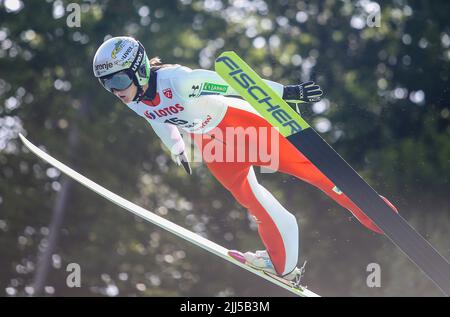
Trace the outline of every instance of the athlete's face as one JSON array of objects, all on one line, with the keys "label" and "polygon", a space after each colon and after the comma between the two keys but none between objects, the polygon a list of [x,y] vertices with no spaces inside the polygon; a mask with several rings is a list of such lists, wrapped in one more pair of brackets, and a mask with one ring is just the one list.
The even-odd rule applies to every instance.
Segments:
[{"label": "athlete's face", "polygon": [[113,94],[118,97],[121,101],[127,104],[128,103],[132,102],[137,92],[137,87],[133,82],[129,87],[123,90],[117,90],[113,89]]}]

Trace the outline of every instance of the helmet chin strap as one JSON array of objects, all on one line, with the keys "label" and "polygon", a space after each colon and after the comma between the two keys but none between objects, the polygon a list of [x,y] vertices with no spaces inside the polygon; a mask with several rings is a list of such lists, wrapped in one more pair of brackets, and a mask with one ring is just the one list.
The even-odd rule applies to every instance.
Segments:
[{"label": "helmet chin strap", "polygon": [[136,85],[137,87],[137,91],[135,96],[133,100],[133,101],[137,101],[137,102],[141,101],[144,95],[144,93],[143,89],[140,85]]}]

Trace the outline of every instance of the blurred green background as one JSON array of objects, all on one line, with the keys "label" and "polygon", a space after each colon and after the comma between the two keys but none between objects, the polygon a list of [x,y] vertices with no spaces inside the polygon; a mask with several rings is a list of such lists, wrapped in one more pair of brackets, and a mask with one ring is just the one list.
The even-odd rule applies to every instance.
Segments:
[{"label": "blurred green background", "polygon": [[[449,230],[450,222],[449,176],[450,172],[450,1],[387,1],[273,1],[255,0],[75,1],[81,8],[80,27],[68,27],[68,1],[38,1],[0,0],[0,296],[289,296],[286,292],[130,214],[63,176],[24,149],[17,135],[21,132],[52,155],[116,193],[228,248],[250,250],[263,247],[257,233],[246,212],[201,164],[193,164],[194,173],[191,177],[173,163],[149,125],[103,89],[93,75],[91,61],[97,47],[109,36],[129,35],[141,40],[150,56],[160,56],[166,63],[177,63],[193,68],[212,69],[215,57],[225,50],[234,50],[266,78],[286,84],[312,79],[318,82],[325,92],[325,100],[301,109],[304,116],[321,134],[380,194],[387,196],[399,209],[402,215],[446,257],[450,258]],[[300,262],[308,260],[305,282],[312,290],[326,296],[439,296],[441,292],[386,238],[368,231],[349,213],[313,187],[282,174],[261,174],[257,178],[299,219],[301,238]],[[371,262],[381,264],[381,288],[368,288],[366,267]],[[78,263],[81,267],[81,288],[67,288],[68,263]],[[370,17],[376,11],[380,12],[379,19]]]}]

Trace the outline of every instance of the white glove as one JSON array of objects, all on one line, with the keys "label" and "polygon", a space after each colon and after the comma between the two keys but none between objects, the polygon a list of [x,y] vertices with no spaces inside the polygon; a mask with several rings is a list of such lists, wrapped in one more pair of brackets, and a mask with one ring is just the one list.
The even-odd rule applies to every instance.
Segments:
[{"label": "white glove", "polygon": [[192,171],[187,157],[184,151],[183,152],[179,154],[175,154],[171,153],[172,160],[179,166],[181,166],[182,165],[188,174],[191,175],[192,173]]}]

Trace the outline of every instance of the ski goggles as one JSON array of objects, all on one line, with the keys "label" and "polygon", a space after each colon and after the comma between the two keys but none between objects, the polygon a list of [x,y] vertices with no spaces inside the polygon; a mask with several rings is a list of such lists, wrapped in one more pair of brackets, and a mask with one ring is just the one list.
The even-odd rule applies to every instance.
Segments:
[{"label": "ski goggles", "polygon": [[131,86],[133,82],[133,80],[128,73],[129,72],[124,71],[120,71],[120,72],[99,78],[99,80],[103,87],[110,92],[113,92],[113,90],[120,90],[118,91],[124,90]]}]

